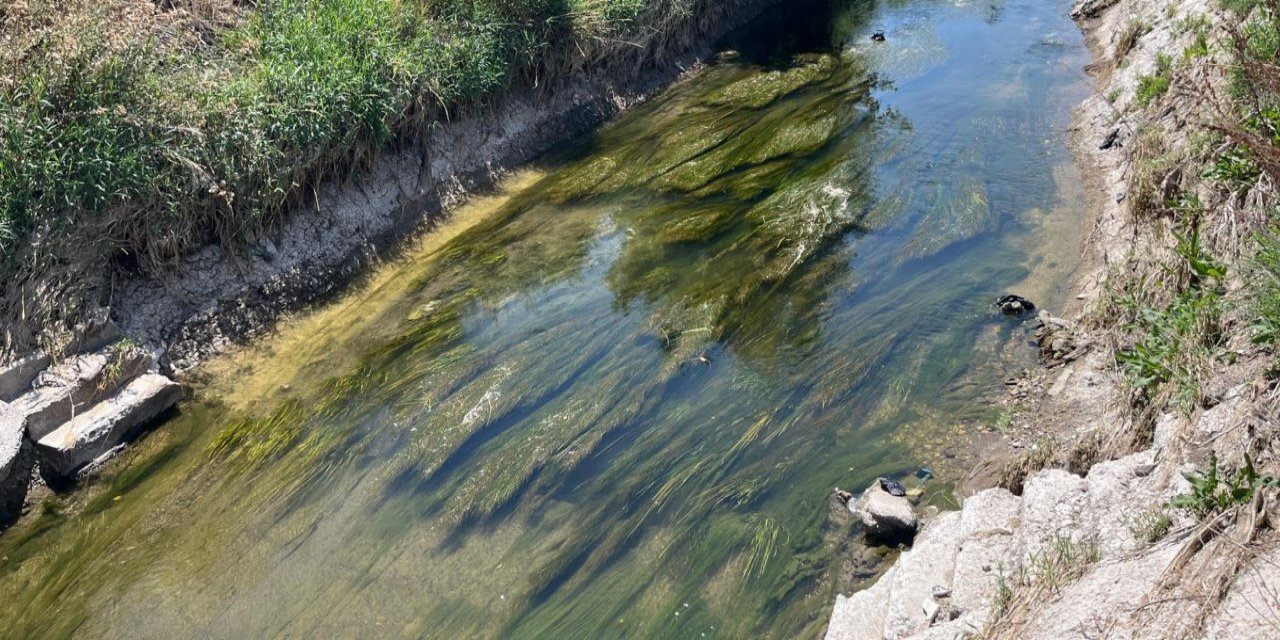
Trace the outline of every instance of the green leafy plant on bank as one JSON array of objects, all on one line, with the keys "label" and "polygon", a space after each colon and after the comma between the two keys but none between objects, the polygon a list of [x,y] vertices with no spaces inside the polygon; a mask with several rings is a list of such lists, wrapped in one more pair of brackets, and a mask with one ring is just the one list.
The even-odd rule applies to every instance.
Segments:
[{"label": "green leafy plant on bank", "polygon": [[[1221,323],[1224,308],[1222,298],[1226,267],[1203,249],[1196,214],[1190,213],[1190,220],[1184,224],[1184,231],[1173,231],[1177,243],[1175,251],[1180,260],[1168,273],[1169,279],[1183,284],[1165,305],[1151,304],[1136,293],[1124,297],[1119,304],[1130,307],[1135,320],[1128,327],[1139,337],[1131,348],[1118,352],[1116,357],[1130,384],[1158,403],[1166,399],[1176,399],[1186,411],[1200,399],[1200,384],[1225,344]],[[1196,203],[1189,201],[1182,205],[1187,209],[1194,209]]]},{"label": "green leafy plant on bank", "polygon": [[1243,467],[1235,471],[1226,470],[1219,467],[1216,453],[1211,453],[1209,465],[1206,470],[1189,472],[1183,475],[1191,486],[1191,493],[1175,495],[1170,501],[1170,506],[1187,511],[1198,517],[1202,518],[1251,501],[1257,491],[1263,488],[1280,486],[1280,478],[1270,474],[1259,474],[1250,456],[1245,455]]},{"label": "green leafy plant on bank", "polygon": [[1165,54],[1158,54],[1156,61],[1156,67],[1153,74],[1139,76],[1137,89],[1135,94],[1138,105],[1145,108],[1168,92],[1172,79],[1172,58]]}]

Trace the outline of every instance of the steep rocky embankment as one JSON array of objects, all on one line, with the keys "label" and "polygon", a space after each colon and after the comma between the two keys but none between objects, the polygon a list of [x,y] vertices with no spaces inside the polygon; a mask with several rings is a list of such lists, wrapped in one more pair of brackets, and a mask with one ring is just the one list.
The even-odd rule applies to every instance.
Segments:
[{"label": "steep rocky embankment", "polygon": [[[1070,321],[1041,314],[1039,336],[1046,367],[1013,387],[1009,404],[1030,406],[1014,417],[1014,430],[1056,434],[1021,454],[994,453],[1004,468],[990,476],[1000,485],[967,497],[960,511],[942,514],[926,522],[911,548],[869,588],[836,601],[827,634],[829,640],[897,638],[1280,638],[1280,544],[1267,522],[1278,506],[1263,477],[1275,467],[1276,393],[1267,369],[1272,357],[1249,341],[1247,281],[1250,233],[1261,226],[1271,191],[1264,178],[1245,194],[1211,180],[1203,162],[1233,147],[1217,135],[1232,29],[1241,17],[1204,0],[1084,0],[1073,9],[1093,51],[1096,91],[1075,113],[1071,144],[1086,177],[1093,227],[1074,293],[1079,304]],[[1170,381],[1145,386],[1132,354],[1149,356],[1154,328],[1142,325],[1200,289],[1195,276],[1222,281],[1212,294],[1193,294],[1227,310],[1211,317],[1201,310],[1192,320],[1216,327],[1205,358],[1181,369],[1164,363]]]}]

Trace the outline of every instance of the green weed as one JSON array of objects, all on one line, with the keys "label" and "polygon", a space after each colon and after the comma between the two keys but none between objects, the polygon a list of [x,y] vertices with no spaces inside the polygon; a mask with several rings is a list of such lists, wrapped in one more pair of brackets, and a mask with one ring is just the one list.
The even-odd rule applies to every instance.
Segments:
[{"label": "green weed", "polygon": [[1153,543],[1163,538],[1168,533],[1172,526],[1172,519],[1166,507],[1162,506],[1145,511],[1129,522],[1129,531],[1136,540],[1149,544]]},{"label": "green weed", "polygon": [[1138,85],[1135,96],[1139,106],[1145,108],[1166,94],[1171,84],[1172,68],[1172,58],[1165,54],[1158,54],[1155,72],[1151,75],[1141,75],[1138,79]]},{"label": "green weed", "polygon": [[[1184,410],[1188,410],[1200,399],[1200,384],[1226,341],[1220,325],[1223,313],[1222,283],[1227,268],[1201,248],[1198,222],[1190,221],[1186,231],[1173,233],[1178,242],[1174,250],[1182,260],[1168,272],[1179,290],[1166,305],[1155,305],[1143,299],[1140,294],[1130,294],[1120,302],[1121,306],[1129,306],[1134,320],[1127,325],[1140,337],[1133,346],[1117,353],[1116,357],[1131,385],[1159,404],[1170,398],[1178,400]],[[1183,203],[1189,208],[1195,203]]]},{"label": "green weed", "polygon": [[1216,453],[1211,453],[1209,465],[1206,470],[1189,472],[1183,475],[1191,485],[1191,493],[1175,495],[1169,502],[1171,507],[1182,509],[1202,518],[1248,502],[1253,499],[1254,494],[1261,488],[1280,486],[1280,478],[1269,474],[1263,475],[1258,473],[1250,456],[1245,455],[1243,467],[1236,471],[1223,470],[1219,467]]}]

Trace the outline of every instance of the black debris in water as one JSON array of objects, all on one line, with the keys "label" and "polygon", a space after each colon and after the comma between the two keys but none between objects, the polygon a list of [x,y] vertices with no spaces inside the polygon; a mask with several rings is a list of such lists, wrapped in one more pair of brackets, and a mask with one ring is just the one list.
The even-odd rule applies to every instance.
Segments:
[{"label": "black debris in water", "polygon": [[881,488],[891,495],[894,496],[906,496],[906,491],[902,484],[897,481],[888,478],[880,477],[879,481]]},{"label": "black debris in water", "polygon": [[1020,296],[1009,294],[996,301],[993,305],[998,308],[1002,314],[1009,316],[1018,316],[1035,310],[1035,305],[1030,301]]}]

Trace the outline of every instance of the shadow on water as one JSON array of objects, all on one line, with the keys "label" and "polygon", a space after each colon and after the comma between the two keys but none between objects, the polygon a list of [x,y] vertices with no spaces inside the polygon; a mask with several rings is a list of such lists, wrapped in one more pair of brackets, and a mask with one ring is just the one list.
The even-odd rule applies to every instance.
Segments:
[{"label": "shadow on water", "polygon": [[[1069,160],[1061,141],[1084,49],[1063,8],[1022,0],[983,6],[922,0],[881,3],[822,0],[776,8],[723,44],[737,52],[547,159],[539,175],[436,250],[388,265],[379,285],[319,312],[305,343],[341,345],[343,356],[267,352],[210,389],[256,388],[253,404],[194,403],[76,498],[0,537],[0,594],[19,604],[0,613],[0,628],[15,636],[113,635],[511,637],[811,637],[821,634],[830,601],[871,574],[851,562],[850,522],[829,507],[831,486],[859,488],[881,474],[905,478],[929,464],[945,479],[922,488],[935,500],[946,501],[947,449],[983,427],[996,411],[985,399],[1011,368],[1029,362],[1025,329],[992,317],[988,301],[1011,286],[1052,292],[1072,265],[1041,255],[1052,242],[1041,229],[1079,211],[1055,180]],[[874,30],[887,30],[888,43],[870,42]]]}]

